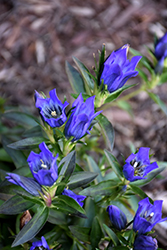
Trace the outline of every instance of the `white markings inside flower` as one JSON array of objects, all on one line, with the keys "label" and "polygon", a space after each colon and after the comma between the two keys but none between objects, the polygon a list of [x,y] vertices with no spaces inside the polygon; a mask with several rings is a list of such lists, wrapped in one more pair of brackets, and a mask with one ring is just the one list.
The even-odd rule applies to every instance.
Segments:
[{"label": "white markings inside flower", "polygon": [[132,167],[133,165],[134,171],[135,169],[134,175],[141,176],[143,176],[144,171],[145,167],[145,165],[141,165],[143,164],[139,161],[136,161],[136,159],[133,159],[130,163]]},{"label": "white markings inside flower", "polygon": [[45,165],[42,159],[39,160],[42,162],[41,167],[45,169],[47,169],[47,165]]},{"label": "white markings inside flower", "polygon": [[54,109],[54,111],[51,111],[51,115],[54,117],[57,117],[57,113]]},{"label": "white markings inside flower", "polygon": [[146,211],[143,217],[148,221],[151,222],[152,219],[154,215],[154,212],[152,212],[148,215],[147,216],[147,211]]}]

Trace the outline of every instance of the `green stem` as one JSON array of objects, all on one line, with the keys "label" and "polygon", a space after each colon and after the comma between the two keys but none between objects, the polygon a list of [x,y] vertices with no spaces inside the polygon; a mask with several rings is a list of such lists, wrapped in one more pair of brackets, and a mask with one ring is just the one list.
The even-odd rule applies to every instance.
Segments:
[{"label": "green stem", "polygon": [[118,104],[116,104],[120,101],[126,101],[137,95],[141,92],[145,90],[145,87],[142,85],[140,88],[122,97],[117,100],[110,103],[105,104],[101,106],[98,110],[103,110],[103,111],[107,109],[112,106],[118,106]]}]

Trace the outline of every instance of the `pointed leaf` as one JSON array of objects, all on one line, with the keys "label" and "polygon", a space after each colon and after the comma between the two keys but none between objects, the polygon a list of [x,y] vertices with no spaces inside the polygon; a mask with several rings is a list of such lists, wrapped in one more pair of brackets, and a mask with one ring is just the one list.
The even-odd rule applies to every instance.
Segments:
[{"label": "pointed leaf", "polygon": [[37,125],[38,126],[35,126],[25,131],[23,134],[24,137],[42,137],[43,133],[42,135],[42,131],[41,126]]},{"label": "pointed leaf", "polygon": [[92,90],[94,89],[94,85],[93,81],[90,76],[89,73],[90,73],[89,71],[81,61],[74,57],[73,58],[73,59],[77,66],[80,71],[85,83],[85,88],[87,93],[90,94],[91,94],[91,90],[90,92],[91,88]]},{"label": "pointed leaf", "polygon": [[117,160],[109,151],[105,150],[104,151],[109,163],[113,170],[120,180],[122,180],[123,174],[123,170],[121,166],[118,162]]},{"label": "pointed leaf", "polygon": [[119,193],[122,189],[122,187],[121,186],[117,186],[117,182],[116,182],[113,180],[109,180],[101,182],[99,184],[90,186],[90,187],[84,189],[78,194],[82,195],[89,196],[93,197],[97,195],[106,196],[110,196],[111,199],[115,199],[119,194]]},{"label": "pointed leaf", "polygon": [[55,205],[59,202],[62,202],[72,208],[83,214],[85,214],[85,210],[72,198],[68,196],[64,195],[58,195],[60,196],[56,196],[53,201],[54,206]]},{"label": "pointed leaf", "polygon": [[[165,166],[161,166],[163,167],[158,167],[160,168],[156,169],[155,170],[150,172],[146,177],[146,179],[135,181],[135,186],[143,186],[147,184],[152,180],[163,171],[166,167]],[[167,162],[166,165],[167,167]]]},{"label": "pointed leaf", "polygon": [[46,143],[49,142],[46,138],[40,137],[28,137],[30,138],[23,139],[19,141],[9,144],[8,147],[15,149],[31,149],[35,147],[41,143],[44,142]]},{"label": "pointed leaf", "polygon": [[4,117],[11,120],[16,121],[18,124],[23,125],[27,127],[31,127],[36,126],[39,121],[37,120],[36,122],[36,118],[31,115],[18,111],[12,110],[10,110],[6,112],[3,114],[3,118]]},{"label": "pointed leaf", "polygon": [[65,213],[58,210],[57,211],[53,209],[49,209],[49,213],[48,222],[50,222],[52,224],[60,225],[67,224],[66,216]]},{"label": "pointed leaf", "polygon": [[96,117],[96,119],[98,122],[102,130],[103,135],[104,133],[104,139],[105,137],[108,146],[111,151],[112,151],[114,143],[114,130],[112,125],[109,121],[104,115],[100,114]]},{"label": "pointed leaf", "polygon": [[18,168],[19,168],[27,164],[27,161],[25,155],[23,154],[24,153],[15,149],[9,148],[7,145],[11,143],[11,140],[4,136],[3,135],[1,141],[3,145],[3,147],[8,154],[12,159],[17,169]]},{"label": "pointed leaf", "polygon": [[118,237],[117,236],[107,225],[103,224],[103,227],[105,231],[108,235],[110,239],[111,239],[115,246],[116,246],[120,244],[119,241]]},{"label": "pointed leaf", "polygon": [[34,206],[34,203],[29,201],[27,201],[21,197],[17,195],[14,196],[5,202],[0,206],[0,214],[11,214],[9,215],[17,214],[21,213],[29,209],[33,206]]},{"label": "pointed leaf", "polygon": [[76,225],[74,226],[69,226],[70,230],[72,233],[77,239],[86,243],[90,243],[89,232],[90,232],[90,228],[81,227]]},{"label": "pointed leaf", "polygon": [[96,184],[102,181],[103,181],[103,177],[102,177],[100,169],[92,157],[87,155],[86,158],[86,159],[88,163],[89,169],[94,172],[98,174],[98,176],[95,181]]},{"label": "pointed leaf", "polygon": [[93,222],[90,234],[91,247],[94,249],[97,247],[98,247],[98,245],[103,235],[100,224],[98,218],[99,217],[95,217],[93,221]]},{"label": "pointed leaf", "polygon": [[135,183],[134,185],[130,183],[129,185],[132,191],[137,195],[139,195],[142,199],[146,199],[144,198],[148,197],[144,191],[142,191],[139,187],[135,186]]},{"label": "pointed leaf", "polygon": [[77,172],[75,173],[71,176],[69,181],[68,184],[69,189],[73,189],[84,186],[88,184],[94,180],[98,175],[98,174],[92,172],[84,171],[82,172]]},{"label": "pointed leaf", "polygon": [[121,88],[120,88],[112,93],[110,94],[109,95],[106,99],[104,103],[109,103],[113,101],[124,91],[137,85],[135,84],[131,84],[133,85],[128,85],[124,86]]},{"label": "pointed leaf", "polygon": [[69,179],[75,168],[75,151],[71,151],[73,152],[70,152],[67,156],[62,159],[58,166],[60,168],[63,163],[64,163],[63,167],[62,167],[60,172],[59,175],[59,179],[58,177],[57,183],[64,182],[65,184],[65,185],[62,185],[58,186],[56,193],[57,194],[61,194],[65,187]]},{"label": "pointed leaf", "polygon": [[48,217],[49,212],[49,208],[47,207],[45,207],[39,206],[37,212],[33,217],[22,229],[16,237],[12,245],[12,247],[14,247],[24,243],[30,240],[36,236],[37,234],[42,228],[46,222]]},{"label": "pointed leaf", "polygon": [[84,83],[82,78],[78,71],[69,63],[68,64],[67,60],[65,66],[67,75],[72,88],[73,89],[75,93],[79,94],[81,93],[85,93]]},{"label": "pointed leaf", "polygon": [[161,109],[165,114],[166,116],[167,114],[167,106],[156,94],[149,92],[147,92],[148,94],[156,104],[158,104]]}]

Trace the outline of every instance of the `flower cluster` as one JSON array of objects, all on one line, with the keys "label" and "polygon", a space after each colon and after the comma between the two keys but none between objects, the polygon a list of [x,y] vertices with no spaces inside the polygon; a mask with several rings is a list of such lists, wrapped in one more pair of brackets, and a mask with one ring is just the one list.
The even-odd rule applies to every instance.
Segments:
[{"label": "flower cluster", "polygon": [[[56,181],[58,177],[58,168],[57,163],[58,153],[55,158],[44,142],[39,145],[41,152],[38,154],[32,151],[29,156],[27,160],[31,171],[34,178],[35,179],[21,176],[17,175],[19,174],[8,173],[7,180],[12,183],[20,186],[26,190],[26,191],[35,196],[38,196],[43,193],[43,189],[42,186],[45,187],[51,187]],[[66,195],[74,199],[80,206],[84,206],[83,205],[82,201],[86,198],[86,196],[76,195],[73,191],[64,189],[62,195]],[[51,204],[51,202],[46,200],[46,204],[52,205]],[[49,201],[50,199],[50,194],[48,197]]]},{"label": "flower cluster", "polygon": [[[148,197],[139,202],[139,206],[136,212],[133,223],[133,231],[137,233],[136,236],[134,243],[134,249],[137,250],[141,249],[140,250],[144,249],[149,250],[155,250],[158,248],[156,239],[153,239],[151,236],[145,235],[150,232],[156,224],[161,222],[167,220],[167,217],[163,219],[161,218],[162,216],[162,202],[164,201],[158,200],[153,203],[155,204],[150,204]],[[109,215],[110,220],[112,224],[116,229],[120,231],[126,228],[127,226],[127,219],[125,214],[117,207],[113,205],[109,205],[111,206],[108,206],[107,211]]]}]

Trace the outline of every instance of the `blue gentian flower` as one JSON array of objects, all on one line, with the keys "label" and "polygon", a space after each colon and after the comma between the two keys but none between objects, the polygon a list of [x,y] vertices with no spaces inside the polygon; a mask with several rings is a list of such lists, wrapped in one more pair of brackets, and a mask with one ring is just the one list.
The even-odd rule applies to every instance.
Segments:
[{"label": "blue gentian flower", "polygon": [[142,179],[146,179],[145,177],[148,173],[157,168],[158,168],[158,166],[156,162],[150,163],[149,156],[149,152],[150,148],[142,147],[141,147],[138,152],[139,153],[133,154],[133,153],[126,159],[126,163],[123,167],[123,173],[126,179],[132,182],[138,180]]},{"label": "blue gentian flower", "polygon": [[39,196],[39,193],[42,193],[42,190],[40,184],[37,182],[32,178],[25,177],[23,176],[19,176],[18,174],[12,173],[8,173],[8,176],[6,176],[6,179],[10,182],[16,185],[19,185],[20,186],[28,192],[34,196]]},{"label": "blue gentian flower", "polygon": [[156,59],[157,57],[158,62],[156,66],[155,71],[156,73],[160,73],[161,74],[163,70],[164,65],[164,61],[167,56],[167,33],[164,33],[166,34],[155,43],[155,52],[154,52]]},{"label": "blue gentian flower", "polygon": [[56,94],[56,89],[54,89],[49,92],[50,96],[50,98],[45,98],[36,91],[35,93],[35,97],[36,107],[39,108],[41,116],[42,116],[43,120],[47,123],[52,127],[59,127],[63,125],[66,122],[67,118],[65,113],[65,109],[69,104],[66,100],[64,104],[58,99],[58,98]]},{"label": "blue gentian flower", "polygon": [[156,224],[161,222],[167,220],[167,217],[163,219],[161,218],[162,216],[162,200],[156,200],[153,205],[149,202],[149,198],[148,197],[138,202],[139,206],[134,218],[133,227],[134,231],[137,232],[139,233],[137,234],[144,234],[151,231],[152,229]]},{"label": "blue gentian flower", "polygon": [[134,248],[132,249],[137,250],[156,250],[158,247],[157,241],[156,239],[151,237],[152,236],[140,235],[138,236],[137,236],[134,242]]},{"label": "blue gentian flower", "polygon": [[141,56],[134,56],[130,62],[127,58],[127,56],[129,45],[124,45],[119,49],[115,51],[113,51],[104,63],[102,73],[100,77],[100,83],[102,83],[102,79],[105,85],[107,85],[107,90],[111,93],[122,87],[126,82],[129,78],[134,77],[139,73],[135,70],[135,66],[136,68],[137,64],[141,58]]},{"label": "blue gentian flower", "polygon": [[39,241],[33,242],[31,247],[30,250],[37,250],[37,249],[41,250],[45,249],[46,250],[53,250],[51,249],[50,249],[47,243],[45,238],[42,236],[41,239],[41,241]]},{"label": "blue gentian flower", "polygon": [[31,171],[33,176],[40,185],[48,186],[52,186],[57,179],[58,177],[58,170],[57,163],[58,153],[55,158],[52,153],[49,150],[44,142],[39,145],[41,152],[38,154],[32,151],[29,156],[27,160]]},{"label": "blue gentian flower", "polygon": [[112,224],[117,230],[121,231],[121,230],[126,228],[127,223],[127,219],[125,214],[116,206],[112,205],[111,205],[107,207],[107,211],[109,215],[110,219],[110,220]]},{"label": "blue gentian flower", "polygon": [[103,111],[96,112],[95,114],[94,109],[94,102],[95,96],[90,97],[84,102],[82,95],[81,93],[76,100],[74,102],[72,106],[73,108],[71,111],[71,113],[69,118],[65,126],[65,136],[68,138],[72,137],[73,135],[74,139],[72,140],[78,140],[82,137],[87,133],[91,133],[88,131],[91,130],[92,126],[92,124],[91,124],[94,118],[102,112]]},{"label": "blue gentian flower", "polygon": [[78,195],[76,194],[72,191],[68,189],[64,189],[64,192],[63,190],[62,195],[64,195],[68,196],[72,198],[82,207],[83,207],[83,201],[86,197],[87,196]]}]

